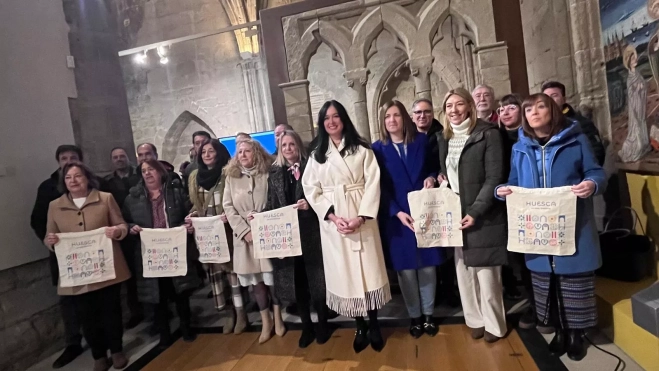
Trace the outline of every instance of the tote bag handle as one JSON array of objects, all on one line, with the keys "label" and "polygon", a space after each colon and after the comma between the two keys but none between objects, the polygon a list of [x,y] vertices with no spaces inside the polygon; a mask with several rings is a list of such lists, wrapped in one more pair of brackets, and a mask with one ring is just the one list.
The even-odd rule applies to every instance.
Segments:
[{"label": "tote bag handle", "polygon": [[605,226],[603,233],[608,232],[609,230],[609,226],[611,222],[617,215],[619,213],[624,210],[629,210],[634,218],[632,229],[630,230],[624,229],[622,228],[617,230],[623,230],[628,231],[631,235],[631,233],[636,230],[637,221],[639,226],[640,226],[644,236],[646,235],[645,229],[643,227],[642,223],[640,223],[640,218],[637,212],[631,207],[621,207],[612,214]]}]

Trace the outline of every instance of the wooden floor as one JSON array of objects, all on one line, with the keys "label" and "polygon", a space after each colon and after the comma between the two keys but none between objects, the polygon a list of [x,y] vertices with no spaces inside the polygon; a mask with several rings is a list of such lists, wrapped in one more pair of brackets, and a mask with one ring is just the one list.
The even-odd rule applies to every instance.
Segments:
[{"label": "wooden floor", "polygon": [[507,338],[493,344],[471,339],[469,329],[464,325],[443,325],[435,338],[424,336],[416,340],[409,336],[406,328],[390,328],[382,330],[387,342],[383,351],[378,353],[369,348],[357,355],[352,349],[354,329],[339,329],[325,345],[313,344],[306,349],[297,348],[300,331],[289,331],[283,338],[275,337],[265,344],[258,345],[258,333],[246,333],[239,335],[203,334],[193,343],[185,343],[180,340],[145,367],[144,371],[163,371],[167,370],[186,371],[198,370],[209,371],[254,371],[277,370],[299,371],[306,370],[427,370],[522,371],[539,370],[515,330]]}]

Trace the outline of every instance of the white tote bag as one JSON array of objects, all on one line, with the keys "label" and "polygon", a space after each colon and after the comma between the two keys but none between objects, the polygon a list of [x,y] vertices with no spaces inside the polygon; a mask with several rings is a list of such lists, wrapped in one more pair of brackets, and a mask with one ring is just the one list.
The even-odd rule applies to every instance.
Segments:
[{"label": "white tote bag", "polygon": [[447,187],[448,182],[442,182],[439,188],[427,189],[408,193],[408,200],[410,207],[411,216],[414,221],[415,234],[418,248],[439,247],[459,247],[463,246],[463,237],[460,228],[461,212],[460,197]]},{"label": "white tote bag", "polygon": [[116,278],[114,266],[114,257],[112,240],[105,236],[105,227],[90,231],[69,233],[58,233],[59,241],[54,247],[59,269],[60,287],[74,287],[108,281]]},{"label": "white tote bag", "polygon": [[140,234],[144,277],[149,278],[166,277],[185,276],[187,273],[187,257],[186,252],[187,236],[187,232],[184,226],[165,229],[152,229],[144,228]]},{"label": "white tote bag", "polygon": [[198,260],[202,263],[225,263],[229,262],[231,258],[228,243],[226,237],[224,223],[219,215],[211,217],[197,217],[191,218],[194,229],[195,241],[200,255]]},{"label": "white tote bag", "polygon": [[531,254],[563,256],[573,255],[576,251],[575,237],[576,233],[576,216],[577,198],[572,191],[570,186],[551,188],[542,188],[530,189],[511,186],[512,194],[506,196],[508,223],[508,251]]},{"label": "white tote bag", "polygon": [[298,211],[292,205],[270,211],[256,214],[250,224],[252,233],[254,248],[254,258],[258,259],[269,258],[279,258],[297,256],[302,255],[298,215]]}]

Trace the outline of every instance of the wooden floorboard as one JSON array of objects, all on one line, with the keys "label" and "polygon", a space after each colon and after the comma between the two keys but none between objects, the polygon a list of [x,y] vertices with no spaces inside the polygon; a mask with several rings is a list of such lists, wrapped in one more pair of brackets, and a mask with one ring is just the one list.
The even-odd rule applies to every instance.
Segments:
[{"label": "wooden floorboard", "polygon": [[258,344],[258,333],[247,333],[239,335],[203,334],[193,343],[185,343],[180,340],[145,367],[145,371],[271,371],[340,371],[436,370],[538,371],[537,367],[518,335],[514,330],[505,338],[493,344],[471,339],[470,331],[465,325],[442,325],[438,335],[433,338],[425,336],[415,340],[409,335],[406,328],[386,328],[382,330],[387,342],[383,351],[378,353],[369,348],[359,354],[355,354],[352,348],[354,329],[338,329],[325,345],[313,344],[304,350],[297,347],[300,331],[290,331],[283,337],[274,337],[265,344]]}]

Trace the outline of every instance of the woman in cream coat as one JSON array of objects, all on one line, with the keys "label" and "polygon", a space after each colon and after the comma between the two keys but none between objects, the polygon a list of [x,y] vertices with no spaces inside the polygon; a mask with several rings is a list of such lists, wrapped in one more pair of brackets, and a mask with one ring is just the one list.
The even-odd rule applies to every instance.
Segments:
[{"label": "woman in cream coat", "polygon": [[[353,345],[355,351],[360,352],[370,344],[374,350],[380,351],[384,346],[377,319],[377,311],[389,301],[391,297],[377,221],[380,198],[380,172],[375,156],[368,143],[359,136],[344,107],[337,101],[328,101],[321,108],[318,119],[318,139],[302,179],[305,196],[319,218],[321,230],[322,248],[327,291],[327,303],[329,308],[345,316],[357,318],[357,330]],[[364,318],[367,314],[370,321],[368,326]]]},{"label": "woman in cream coat", "polygon": [[[224,212],[233,231],[233,244],[234,248],[232,259],[234,271],[238,276],[239,281],[242,287],[252,286],[261,314],[263,326],[259,342],[263,343],[270,339],[272,335],[273,327],[278,336],[283,336],[286,331],[282,318],[280,305],[274,294],[274,286],[273,269],[269,259],[254,259],[253,254],[253,239],[250,226],[252,214],[260,212],[265,208],[268,196],[267,185],[270,164],[268,155],[259,143],[251,139],[245,139],[239,143],[236,155],[225,168],[226,180],[223,199]],[[273,301],[274,317],[275,322],[273,326],[269,308],[269,299]]]}]

